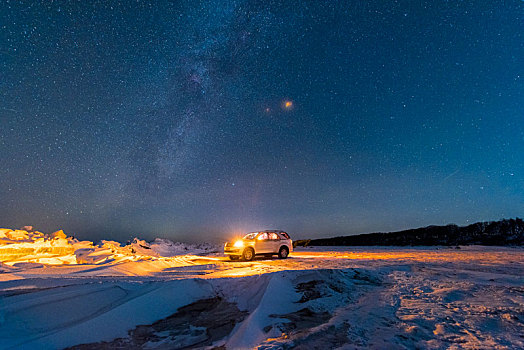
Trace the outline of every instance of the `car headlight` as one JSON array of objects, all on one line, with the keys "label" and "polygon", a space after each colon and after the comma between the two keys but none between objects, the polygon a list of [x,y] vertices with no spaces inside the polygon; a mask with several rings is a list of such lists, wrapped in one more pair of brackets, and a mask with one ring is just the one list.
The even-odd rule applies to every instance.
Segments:
[{"label": "car headlight", "polygon": [[239,248],[244,246],[244,242],[242,240],[238,240],[234,243],[234,247],[235,247]]}]

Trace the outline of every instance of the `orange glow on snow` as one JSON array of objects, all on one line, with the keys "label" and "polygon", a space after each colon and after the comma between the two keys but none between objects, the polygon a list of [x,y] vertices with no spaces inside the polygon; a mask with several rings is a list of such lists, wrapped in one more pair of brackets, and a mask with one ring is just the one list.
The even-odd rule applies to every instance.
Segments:
[{"label": "orange glow on snow", "polygon": [[[446,263],[457,262],[496,266],[510,261],[516,264],[524,264],[524,256],[521,251],[505,248],[490,248],[464,247],[460,250],[445,248],[409,248],[349,247],[301,248],[294,250],[288,259],[256,257],[253,261],[230,261],[225,255],[205,256],[187,254],[164,256],[150,249],[143,248],[148,243],[139,240],[122,247],[119,242],[103,241],[99,246],[90,241],[79,241],[66,235],[60,231],[50,234],[20,230],[0,229],[0,281],[4,281],[38,275],[47,276],[62,276],[68,273],[75,273],[76,277],[87,276],[151,276],[171,278],[206,278],[239,277],[262,274],[285,270],[339,269],[367,266],[371,261],[376,266],[417,262]],[[173,273],[175,268],[179,275]]]}]

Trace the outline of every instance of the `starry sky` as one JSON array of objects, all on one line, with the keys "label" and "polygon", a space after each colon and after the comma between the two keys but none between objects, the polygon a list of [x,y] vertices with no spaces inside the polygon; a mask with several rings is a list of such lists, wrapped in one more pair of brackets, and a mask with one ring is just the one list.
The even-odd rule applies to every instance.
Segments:
[{"label": "starry sky", "polygon": [[435,224],[462,224],[524,215],[524,1],[276,1],[272,0],[158,1],[0,1],[0,227],[31,225],[44,232],[62,229],[82,239],[166,238],[189,241],[219,241],[234,233],[265,229],[285,229],[296,239],[396,230]]}]

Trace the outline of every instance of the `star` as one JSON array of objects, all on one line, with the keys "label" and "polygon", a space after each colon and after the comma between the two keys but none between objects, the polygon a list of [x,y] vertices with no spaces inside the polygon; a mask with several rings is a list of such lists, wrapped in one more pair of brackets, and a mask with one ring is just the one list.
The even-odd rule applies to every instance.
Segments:
[{"label": "star", "polygon": [[289,100],[284,100],[282,103],[282,108],[285,110],[292,110],[294,106],[293,101]]}]

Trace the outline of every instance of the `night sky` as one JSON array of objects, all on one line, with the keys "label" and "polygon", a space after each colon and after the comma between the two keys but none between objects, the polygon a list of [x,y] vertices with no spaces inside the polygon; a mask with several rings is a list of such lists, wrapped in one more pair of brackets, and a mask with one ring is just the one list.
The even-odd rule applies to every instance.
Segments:
[{"label": "night sky", "polygon": [[27,224],[46,232],[61,229],[84,240],[168,237],[173,240],[218,241],[233,233],[271,228],[287,230],[295,239],[403,229],[435,224],[462,223],[524,216],[524,1],[501,1],[223,1],[3,1],[0,6],[0,227],[17,228]]}]

